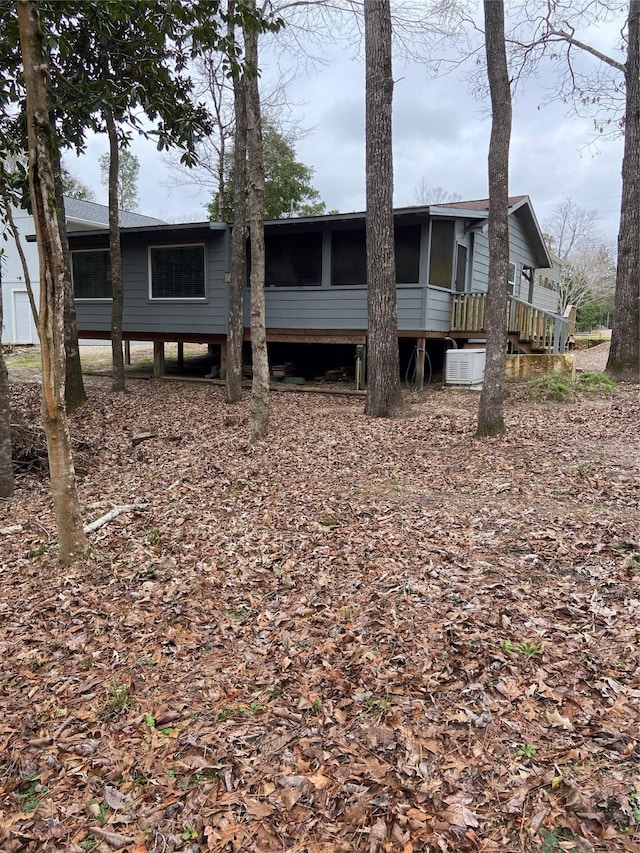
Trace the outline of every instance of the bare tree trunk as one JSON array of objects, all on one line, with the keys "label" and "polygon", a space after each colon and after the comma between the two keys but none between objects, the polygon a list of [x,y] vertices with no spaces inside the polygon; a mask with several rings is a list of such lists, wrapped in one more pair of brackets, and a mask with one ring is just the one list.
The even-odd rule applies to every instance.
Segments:
[{"label": "bare tree trunk", "polygon": [[620,228],[618,240],[618,262],[616,282],[614,317],[610,351],[606,372],[613,380],[640,383],[640,1],[630,0],[628,20],[628,49],[625,70],[626,96],[624,152],[622,168],[622,194]]},{"label": "bare tree trunk", "polygon": [[[240,400],[242,395],[242,352],[244,332],[244,292],[246,276],[246,258],[247,204],[246,200],[247,182],[247,139],[246,78],[236,65],[232,72],[236,129],[234,144],[234,217],[231,250],[231,278],[229,292],[227,347],[226,403],[234,403]],[[222,219],[224,213],[224,209],[221,205],[220,210]],[[221,190],[218,197],[222,198]]]},{"label": "bare tree trunk", "polygon": [[225,166],[226,152],[226,145],[224,137],[221,132],[220,137],[220,149],[218,155],[218,163],[217,167],[218,177],[218,218],[221,222],[225,220],[226,192]]},{"label": "bare tree trunk", "polygon": [[60,562],[66,563],[83,553],[87,546],[80,513],[65,405],[65,261],[56,209],[53,151],[57,143],[49,117],[46,81],[48,67],[42,49],[42,36],[36,0],[17,0],[21,52],[23,58],[29,157],[29,183],[39,252],[40,283],[39,331],[42,360],[42,410],[48,450],[52,497],[57,524]]},{"label": "bare tree trunk", "polygon": [[508,290],[509,252],[508,199],[509,177],[509,154],[512,118],[511,90],[506,57],[504,26],[504,0],[484,0],[486,59],[492,106],[492,126],[488,161],[489,183],[489,278],[487,300],[487,338],[485,376],[480,400],[476,436],[481,437],[499,434],[505,431],[503,410],[506,362],[506,310]]},{"label": "bare tree trunk", "polygon": [[[245,50],[245,61],[253,73],[245,79],[246,93],[248,169],[248,193],[247,208],[251,250],[251,337],[253,374],[250,407],[250,424],[251,442],[256,443],[267,436],[269,416],[269,371],[265,322],[265,293],[264,190],[265,185],[258,76],[258,36],[255,30],[248,28],[244,30]],[[255,7],[255,0],[251,0],[249,5]]]},{"label": "bare tree trunk", "polygon": [[109,238],[112,284],[112,306],[111,329],[112,361],[112,392],[125,392],[125,374],[122,342],[123,300],[122,261],[120,238],[118,200],[119,166],[119,151],[117,131],[113,115],[110,109],[105,107],[104,114],[109,142],[109,176],[108,180],[109,228]]},{"label": "bare tree trunk", "polygon": [[2,348],[1,334],[3,319],[2,291],[0,286],[0,498],[9,498],[13,494],[14,488],[12,457],[11,426],[9,388],[9,382],[7,369]]},{"label": "bare tree trunk", "polygon": [[61,160],[58,146],[54,144],[52,152],[55,187],[56,209],[60,239],[64,261],[65,276],[64,305],[64,338],[66,358],[65,363],[65,402],[67,413],[70,414],[85,404],[87,400],[82,374],[78,338],[77,322],[73,290],[70,271],[70,256],[66,226],[66,219],[62,180]]},{"label": "bare tree trunk", "polygon": [[368,385],[365,413],[377,417],[390,417],[402,404],[398,347],[393,205],[392,104],[393,93],[390,1],[386,0],[369,0],[364,4],[366,69],[366,226],[368,305]]}]

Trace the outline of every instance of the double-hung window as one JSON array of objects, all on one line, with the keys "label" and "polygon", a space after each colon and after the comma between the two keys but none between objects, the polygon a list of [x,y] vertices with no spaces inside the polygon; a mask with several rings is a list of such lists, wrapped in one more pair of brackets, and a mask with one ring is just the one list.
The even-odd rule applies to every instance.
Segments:
[{"label": "double-hung window", "polygon": [[202,300],[206,298],[205,253],[205,244],[186,244],[182,245],[153,246],[149,247],[149,290],[151,299],[166,300]]}]

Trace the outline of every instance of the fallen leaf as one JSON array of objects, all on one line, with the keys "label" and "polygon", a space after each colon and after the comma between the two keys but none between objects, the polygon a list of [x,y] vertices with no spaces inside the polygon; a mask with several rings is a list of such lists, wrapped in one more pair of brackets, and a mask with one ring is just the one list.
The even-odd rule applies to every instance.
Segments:
[{"label": "fallen leaf", "polygon": [[261,819],[270,816],[274,811],[273,807],[267,802],[249,798],[245,798],[243,801],[246,811],[252,816]]},{"label": "fallen leaf", "polygon": [[406,813],[407,818],[420,822],[426,822],[428,818],[428,814],[423,811],[412,807]]},{"label": "fallen leaf", "polygon": [[474,813],[461,803],[455,803],[450,804],[442,814],[441,819],[446,821],[452,825],[462,827],[470,827],[475,828],[479,826],[478,820]]},{"label": "fallen leaf", "polygon": [[557,709],[553,711],[545,711],[546,718],[550,725],[554,727],[561,728],[567,731],[573,731],[574,727],[570,719],[566,717],[561,716]]},{"label": "fallen leaf", "polygon": [[324,775],[319,771],[314,774],[307,777],[309,781],[313,784],[316,789],[321,790],[327,787],[330,782],[330,778]]},{"label": "fallen leaf", "polygon": [[131,799],[127,796],[122,794],[114,787],[107,785],[104,790],[104,799],[109,806],[116,811],[129,809],[131,805]]},{"label": "fallen leaf", "polygon": [[378,853],[387,836],[387,826],[385,820],[378,820],[371,828],[369,835],[369,853]]}]

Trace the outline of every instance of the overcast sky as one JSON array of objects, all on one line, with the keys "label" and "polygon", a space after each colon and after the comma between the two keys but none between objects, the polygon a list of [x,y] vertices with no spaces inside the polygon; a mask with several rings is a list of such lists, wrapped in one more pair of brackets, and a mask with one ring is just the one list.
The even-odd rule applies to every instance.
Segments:
[{"label": "overcast sky", "polygon": [[[487,102],[470,96],[468,81],[460,70],[435,79],[423,64],[394,59],[394,202],[397,207],[416,204],[415,191],[421,180],[459,194],[464,199],[487,197],[487,160],[490,125]],[[577,205],[599,211],[599,226],[607,240],[614,241],[618,231],[621,181],[622,140],[601,141],[597,147],[589,144],[594,138],[593,119],[569,116],[567,104],[544,104],[553,80],[550,69],[545,68],[518,90],[514,105],[510,164],[510,195],[529,194],[541,226],[559,203],[570,196]],[[307,73],[297,72],[287,91],[292,114],[306,133],[297,143],[298,158],[314,169],[314,183],[328,209],[356,212],[365,208],[364,141],[364,65],[361,59],[335,44],[324,49],[325,64]],[[140,160],[139,212],[171,221],[201,221],[207,218],[204,207],[210,195],[192,186],[172,187],[167,165],[152,143],[137,138],[131,146]],[[78,160],[71,156],[64,158],[69,169],[94,190],[98,202],[106,203],[106,191],[101,184],[97,158],[108,149],[105,137],[90,138],[85,156]],[[590,30],[588,37],[607,51],[616,27],[604,26]],[[267,85],[271,73],[267,66],[262,77]]]}]

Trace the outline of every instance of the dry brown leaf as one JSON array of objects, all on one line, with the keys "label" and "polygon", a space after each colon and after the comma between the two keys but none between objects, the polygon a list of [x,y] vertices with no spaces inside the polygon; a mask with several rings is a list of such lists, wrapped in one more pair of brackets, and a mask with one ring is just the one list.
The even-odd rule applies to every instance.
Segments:
[{"label": "dry brown leaf", "polygon": [[319,790],[323,790],[331,782],[330,778],[324,775],[319,770],[317,772],[307,777],[314,787]]},{"label": "dry brown leaf", "polygon": [[570,719],[561,715],[556,708],[552,711],[546,710],[545,713],[546,718],[550,725],[569,731],[573,731],[574,727]]},{"label": "dry brown leaf", "polygon": [[470,827],[475,828],[479,826],[478,820],[475,814],[464,805],[458,802],[454,802],[447,807],[441,815],[441,819],[446,821],[452,825],[462,827]]},{"label": "dry brown leaf", "polygon": [[421,822],[425,822],[429,819],[427,813],[419,809],[413,807],[408,809],[406,813],[407,818]]},{"label": "dry brown leaf", "polygon": [[377,820],[371,828],[369,834],[369,853],[378,853],[387,836],[387,826],[385,820]]},{"label": "dry brown leaf", "polygon": [[274,811],[273,807],[268,803],[264,801],[249,798],[245,798],[243,801],[246,811],[252,816],[261,819],[270,816]]},{"label": "dry brown leaf", "polygon": [[131,801],[130,797],[121,793],[115,788],[109,785],[106,785],[104,791],[104,799],[109,806],[111,808],[116,811],[121,810],[128,810],[131,806]]},{"label": "dry brown leaf", "polygon": [[[86,406],[72,416],[72,434],[87,445],[80,491],[86,518],[130,501],[145,501],[148,513],[121,517],[107,527],[95,550],[64,570],[55,568],[55,530],[47,482],[37,474],[19,482],[11,502],[0,502],[0,528],[21,524],[22,532],[2,540],[0,782],[3,789],[0,848],[28,853],[66,845],[76,853],[88,834],[87,817],[114,839],[131,838],[169,847],[187,831],[204,850],[270,851],[290,837],[299,852],[346,853],[355,837],[366,848],[388,826],[378,853],[414,849],[500,851],[541,843],[540,828],[564,826],[609,853],[638,849],[629,796],[637,781],[638,704],[637,599],[640,576],[615,548],[636,530],[640,417],[636,397],[626,390],[566,407],[534,404],[515,386],[504,410],[509,429],[501,438],[473,441],[477,398],[449,389],[411,396],[406,416],[382,421],[363,417],[361,399],[273,394],[270,441],[254,447],[247,444],[249,395],[228,424],[223,389],[173,383],[133,383],[128,395],[112,395],[98,378]],[[35,422],[40,412],[39,390],[22,384],[11,401]],[[148,429],[165,438],[179,412],[181,442],[147,441],[131,452],[129,436]],[[544,656],[518,651],[523,640],[544,643]],[[111,801],[109,824],[100,825],[100,805]],[[522,755],[524,744],[535,744],[535,756]],[[112,707],[115,694],[129,707]]]}]

